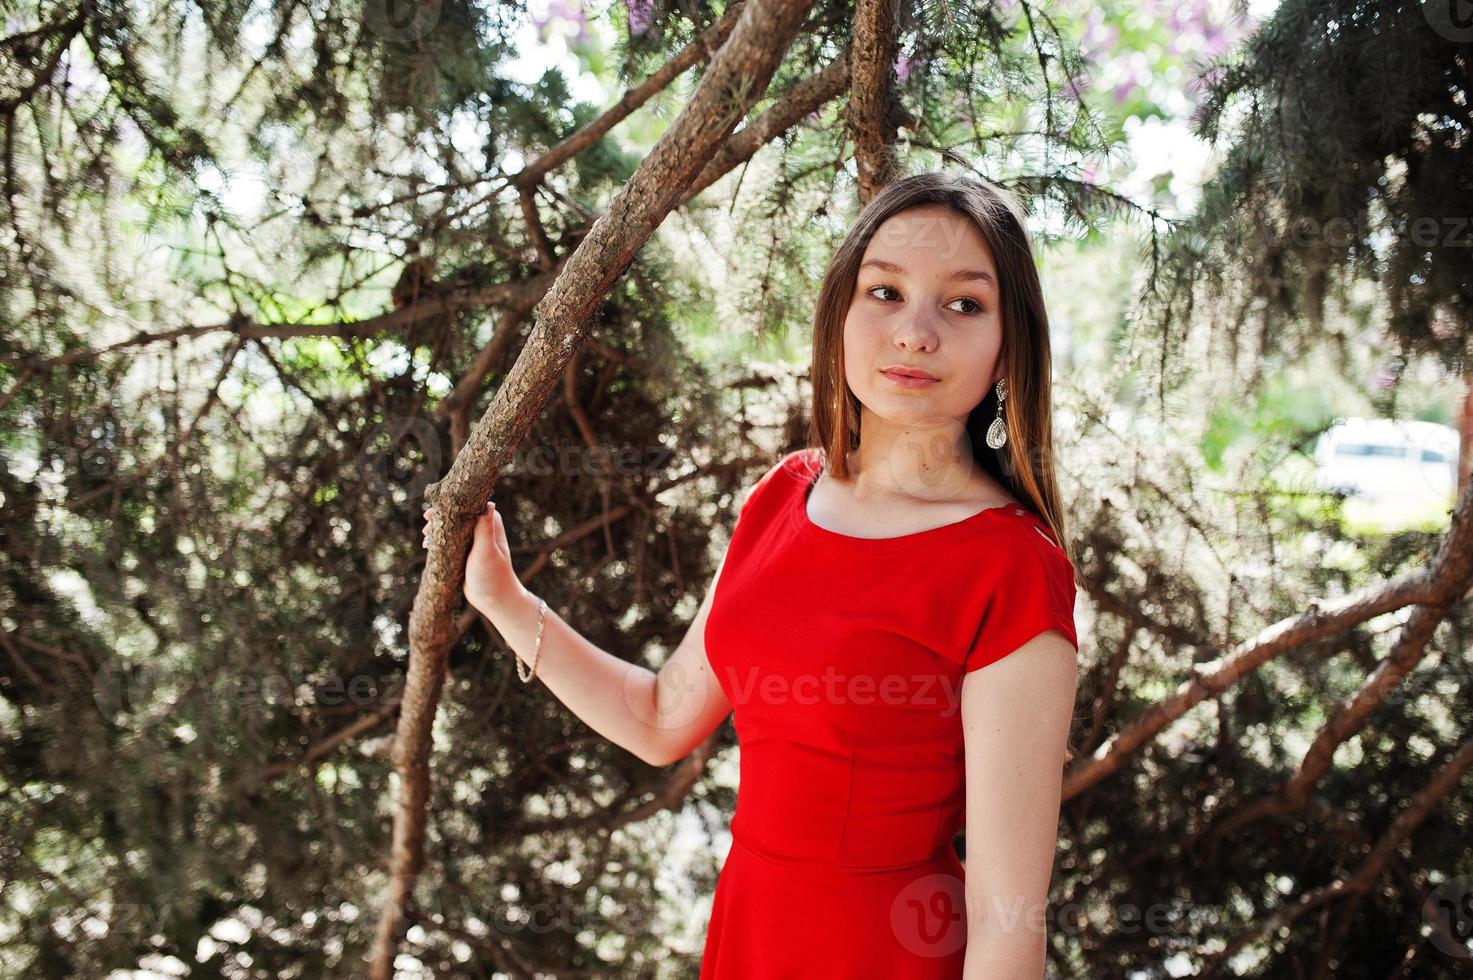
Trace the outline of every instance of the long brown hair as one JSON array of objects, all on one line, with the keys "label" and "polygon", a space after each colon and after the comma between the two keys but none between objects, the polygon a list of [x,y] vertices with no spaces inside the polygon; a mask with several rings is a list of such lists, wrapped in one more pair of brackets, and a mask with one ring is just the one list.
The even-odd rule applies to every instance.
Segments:
[{"label": "long brown hair", "polygon": [[966,429],[977,462],[1048,525],[1078,574],[1056,483],[1052,443],[1051,366],[1048,320],[1022,206],[1006,191],[982,179],[943,171],[929,171],[896,178],[871,200],[832,256],[820,287],[813,329],[811,444],[824,450],[827,470],[838,479],[848,479],[847,451],[858,447],[860,404],[844,379],[843,325],[853,297],[859,266],[871,238],[886,219],[908,208],[939,203],[974,221],[990,250],[998,272],[1003,336],[1000,353],[1007,390],[1003,408],[1008,438],[1002,450],[993,451],[985,442],[985,431],[997,414],[996,384],[967,418]]}]

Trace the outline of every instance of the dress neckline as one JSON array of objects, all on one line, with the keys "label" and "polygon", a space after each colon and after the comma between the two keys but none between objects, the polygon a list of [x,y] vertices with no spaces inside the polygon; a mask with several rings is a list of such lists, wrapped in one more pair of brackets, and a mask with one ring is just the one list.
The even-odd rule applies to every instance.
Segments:
[{"label": "dress neckline", "polygon": [[808,512],[809,494],[824,470],[820,464],[822,449],[811,448],[804,453],[802,458],[808,465],[795,468],[793,482],[797,489],[795,506],[791,508],[802,528],[811,535],[839,545],[876,550],[890,550],[902,548],[913,548],[941,540],[949,536],[986,522],[992,515],[1012,510],[1020,517],[1027,513],[1019,504],[1013,503],[990,506],[961,519],[934,527],[896,536],[878,537],[863,537],[851,535],[825,528],[813,521]]}]

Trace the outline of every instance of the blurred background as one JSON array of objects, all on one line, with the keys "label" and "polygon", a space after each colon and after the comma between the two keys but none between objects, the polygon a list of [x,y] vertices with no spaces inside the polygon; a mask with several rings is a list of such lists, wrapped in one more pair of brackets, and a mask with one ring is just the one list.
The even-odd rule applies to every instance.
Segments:
[{"label": "blurred background", "polygon": [[[501,636],[472,614],[456,619],[434,723],[421,872],[387,948],[374,935],[391,890],[390,837],[401,776],[391,756],[411,655],[409,613],[421,584],[424,492],[447,474],[520,356],[556,277],[686,105],[738,6],[666,0],[314,0],[310,3],[27,1],[0,6],[0,539],[0,974],[17,977],[355,977],[391,962],[400,977],[695,977],[736,788],[737,745],[728,720],[691,759],[657,769],[597,736],[537,683],[521,685]],[[1473,692],[1469,651],[1473,290],[1473,21],[1448,2],[900,2],[882,131],[902,168],[974,172],[1011,190],[1028,208],[1051,318],[1056,443],[1066,529],[1080,556],[1081,684],[1050,904],[1050,973],[1061,978],[1473,976]],[[866,194],[844,67],[856,6],[818,2],[753,110],[598,302],[587,333],[495,484],[515,562],[527,586],[601,648],[656,670],[681,640],[719,561],[744,490],[784,452],[807,444],[809,344],[817,284]]]}]

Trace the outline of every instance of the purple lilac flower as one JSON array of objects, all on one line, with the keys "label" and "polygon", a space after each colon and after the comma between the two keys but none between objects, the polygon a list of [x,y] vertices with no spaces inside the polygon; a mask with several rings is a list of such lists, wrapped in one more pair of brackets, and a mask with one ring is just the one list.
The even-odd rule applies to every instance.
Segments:
[{"label": "purple lilac flower", "polygon": [[588,28],[585,11],[577,0],[550,0],[549,7],[549,19],[558,18],[576,25],[577,29],[574,37],[575,43],[580,43],[586,40],[588,35]]},{"label": "purple lilac flower", "polygon": [[653,21],[653,12],[654,0],[625,0],[628,13],[631,34],[641,34],[649,28]]},{"label": "purple lilac flower", "polygon": [[1216,26],[1209,29],[1206,35],[1205,53],[1210,57],[1215,57],[1221,54],[1230,47],[1231,42],[1227,34]]}]

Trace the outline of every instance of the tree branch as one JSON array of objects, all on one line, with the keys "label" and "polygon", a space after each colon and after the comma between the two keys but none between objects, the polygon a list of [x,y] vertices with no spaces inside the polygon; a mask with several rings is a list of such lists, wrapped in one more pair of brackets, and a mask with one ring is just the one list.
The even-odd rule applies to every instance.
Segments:
[{"label": "tree branch", "polygon": [[892,179],[898,169],[895,145],[897,130],[892,82],[898,45],[896,36],[897,0],[859,0],[856,11],[851,59],[852,90],[849,103],[848,126],[855,145],[859,203],[864,206]]},{"label": "tree branch", "polygon": [[690,101],[580,244],[536,311],[536,323],[522,352],[444,479],[426,489],[426,500],[442,518],[433,524],[428,559],[409,621],[410,656],[393,755],[399,777],[390,858],[390,883],[376,931],[370,975],[374,980],[390,980],[406,905],[423,866],[426,810],[430,789],[431,729],[441,693],[454,626],[452,615],[463,586],[464,562],[474,524],[494,486],[500,466],[530,428],[575,349],[589,329],[591,314],[642,246],[767,87],[783,55],[805,19],[813,0],[749,0]]}]

